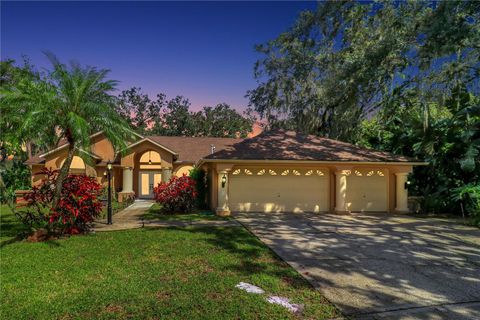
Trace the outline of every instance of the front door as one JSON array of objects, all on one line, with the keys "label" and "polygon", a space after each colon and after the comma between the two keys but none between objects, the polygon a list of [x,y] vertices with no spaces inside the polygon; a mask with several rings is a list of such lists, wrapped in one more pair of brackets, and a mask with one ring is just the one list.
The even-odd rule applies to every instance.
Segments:
[{"label": "front door", "polygon": [[152,199],[154,195],[153,190],[161,181],[161,172],[151,171],[140,171],[139,174],[139,198],[143,198]]}]

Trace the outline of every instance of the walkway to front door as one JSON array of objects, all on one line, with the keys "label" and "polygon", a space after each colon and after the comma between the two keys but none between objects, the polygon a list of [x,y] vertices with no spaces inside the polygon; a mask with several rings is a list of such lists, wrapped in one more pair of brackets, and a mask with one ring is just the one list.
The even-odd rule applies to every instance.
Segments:
[{"label": "walkway to front door", "polygon": [[185,221],[177,220],[159,221],[154,219],[150,220],[144,220],[143,216],[150,208],[155,203],[150,200],[136,200],[132,205],[119,212],[113,216],[113,225],[107,225],[105,219],[103,219],[94,223],[94,231],[112,231],[125,230],[146,227],[205,227],[209,226],[214,227],[235,227],[242,226],[234,220],[199,220]]},{"label": "walkway to front door", "polygon": [[155,202],[148,200],[136,200],[133,204],[119,212],[113,216],[113,225],[107,225],[105,219],[94,223],[94,231],[107,231],[122,230],[138,228],[142,227],[142,217]]},{"label": "walkway to front door", "polygon": [[153,195],[153,190],[155,186],[156,186],[161,182],[161,178],[162,176],[160,171],[140,171],[139,174],[139,198],[148,199],[153,199],[154,193]]}]

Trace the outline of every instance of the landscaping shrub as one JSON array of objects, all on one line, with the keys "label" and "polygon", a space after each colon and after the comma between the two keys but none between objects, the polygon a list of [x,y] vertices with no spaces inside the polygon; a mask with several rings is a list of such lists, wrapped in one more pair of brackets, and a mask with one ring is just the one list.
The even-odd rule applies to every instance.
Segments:
[{"label": "landscaping shrub", "polygon": [[173,176],[168,182],[159,184],[158,186],[154,188],[154,197],[157,202],[161,203],[162,207],[162,211],[169,213],[185,213],[191,211],[195,206],[196,199],[198,194],[195,188],[196,183],[194,179],[184,174],[182,177]]},{"label": "landscaping shrub", "polygon": [[204,170],[195,167],[191,170],[190,171],[189,176],[193,179],[195,180],[195,189],[198,195],[196,199],[196,207],[199,209],[206,209],[208,208],[207,201],[208,187],[206,179],[206,175]]},{"label": "landscaping shrub", "polygon": [[15,203],[15,190],[21,190],[30,189],[30,169],[23,162],[28,158],[22,153],[16,157],[12,160],[7,160],[5,155],[0,155],[0,203],[6,203],[11,204]]},{"label": "landscaping shrub", "polygon": [[462,215],[468,214],[472,219],[473,223],[480,227],[480,185],[476,184],[468,184],[461,187],[455,188],[453,191],[453,201],[459,201],[460,203]]},{"label": "landscaping shrub", "polygon": [[75,234],[87,231],[91,222],[100,215],[102,209],[102,205],[99,198],[101,193],[102,188],[95,178],[79,175],[69,175],[63,185],[60,201],[57,207],[53,209],[52,205],[55,189],[55,183],[58,176],[58,170],[53,170],[45,169],[39,173],[45,176],[40,186],[32,188],[32,192],[24,196],[27,203],[27,210],[19,215],[22,221],[33,229],[46,228],[51,232],[60,233]]}]

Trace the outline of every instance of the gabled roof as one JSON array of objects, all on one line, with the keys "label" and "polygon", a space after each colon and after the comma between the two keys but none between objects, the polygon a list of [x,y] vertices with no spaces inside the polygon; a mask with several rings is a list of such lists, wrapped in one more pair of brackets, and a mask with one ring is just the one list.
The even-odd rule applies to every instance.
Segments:
[{"label": "gabled roof", "polygon": [[[55,148],[44,153],[38,155],[38,157],[44,158],[46,156],[50,154],[54,153],[63,149],[67,147],[68,143],[68,141],[64,138],[62,138],[58,143],[56,148]],[[88,137],[91,139],[103,134],[103,131],[99,131],[89,136],[91,137]],[[132,133],[137,136],[139,138],[143,139],[144,137],[134,132]]]},{"label": "gabled roof", "polygon": [[125,149],[126,150],[131,148],[142,143],[147,142],[151,143],[156,146],[163,149],[172,154],[176,156],[178,156],[178,153],[175,151],[166,146],[151,139],[149,138],[151,137],[146,137],[127,146]]},{"label": "gabled roof", "polygon": [[340,141],[316,136],[297,133],[293,131],[276,130],[262,133],[255,137],[247,139],[205,157],[205,161],[214,160],[286,160],[348,162],[418,162],[418,160],[407,157],[360,147],[355,145]]},{"label": "gabled roof", "polygon": [[[242,139],[228,138],[202,137],[189,137],[167,136],[141,136],[141,139],[129,145],[128,148],[144,142],[149,142],[175,155],[176,162],[195,163],[207,155],[211,154],[212,145],[215,146],[215,150],[220,150],[235,143],[242,141]],[[26,161],[25,164],[41,164],[45,162],[45,156],[61,150],[67,146],[66,141],[61,141],[57,148],[51,150],[43,154],[34,156]],[[99,135],[98,133],[93,136]]]},{"label": "gabled roof", "polygon": [[178,155],[176,162],[184,162],[195,163],[211,153],[211,145],[215,146],[215,150],[221,150],[243,140],[244,139],[207,137],[189,137],[167,136],[148,136],[148,138],[170,149],[175,151]]}]

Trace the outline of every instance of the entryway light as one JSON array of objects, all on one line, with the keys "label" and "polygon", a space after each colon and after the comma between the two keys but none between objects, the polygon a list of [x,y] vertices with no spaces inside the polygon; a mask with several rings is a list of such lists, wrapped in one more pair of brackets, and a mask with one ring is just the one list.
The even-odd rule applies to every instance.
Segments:
[{"label": "entryway light", "polygon": [[107,173],[108,185],[107,204],[107,224],[111,225],[112,223],[112,201],[111,178],[112,178],[111,174],[112,168],[112,164],[110,160],[109,160],[107,164]]},{"label": "entryway light", "polygon": [[404,185],[404,188],[407,189],[408,189],[408,187],[411,183],[411,182],[407,180]]},{"label": "entryway light", "polygon": [[149,151],[149,159],[148,164],[151,165],[152,164],[151,157],[151,151]]},{"label": "entryway light", "polygon": [[227,180],[227,178],[225,174],[222,176],[221,183],[222,181],[222,188],[224,188]]}]

